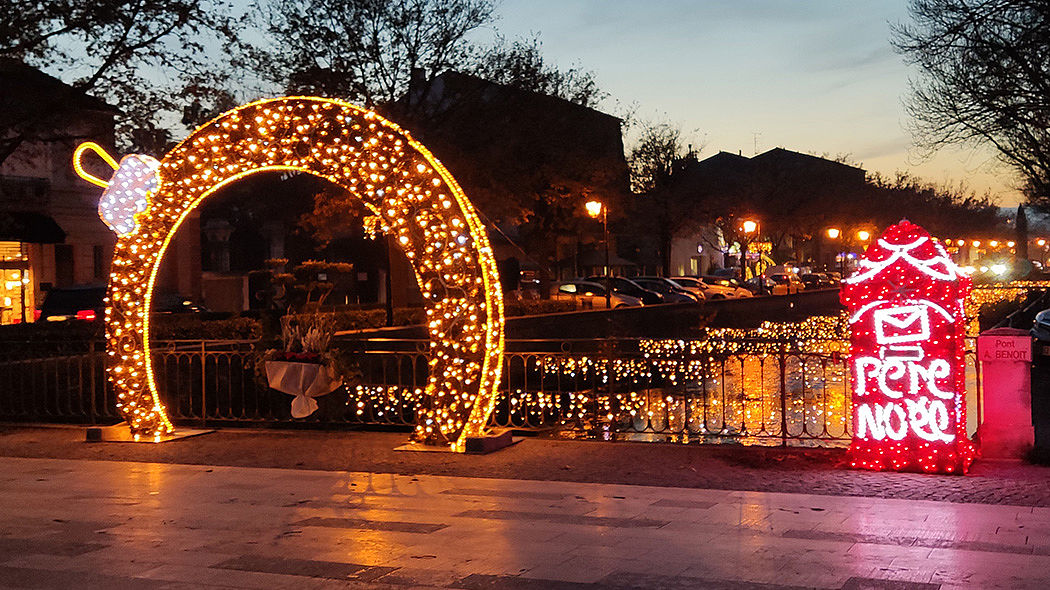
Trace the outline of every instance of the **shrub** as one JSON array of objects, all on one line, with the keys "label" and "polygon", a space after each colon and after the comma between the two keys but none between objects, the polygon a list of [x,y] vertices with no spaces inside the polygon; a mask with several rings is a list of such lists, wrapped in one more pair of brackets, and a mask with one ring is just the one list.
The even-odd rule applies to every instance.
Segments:
[{"label": "shrub", "polygon": [[529,300],[505,300],[505,316],[510,317],[555,313],[570,312],[576,310],[575,302],[570,300]]}]

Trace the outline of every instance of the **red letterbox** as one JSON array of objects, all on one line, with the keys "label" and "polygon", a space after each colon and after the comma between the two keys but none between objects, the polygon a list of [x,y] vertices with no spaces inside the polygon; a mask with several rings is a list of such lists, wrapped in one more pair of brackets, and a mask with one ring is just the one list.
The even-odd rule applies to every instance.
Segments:
[{"label": "red letterbox", "polygon": [[963,303],[971,287],[969,278],[962,274],[941,245],[922,228],[905,220],[888,228],[864,253],[855,272],[843,282],[840,298],[848,310],[851,333],[850,357],[854,434],[850,449],[851,465],[863,469],[955,473],[965,473],[974,457],[974,447],[966,435],[964,338],[965,318]]}]

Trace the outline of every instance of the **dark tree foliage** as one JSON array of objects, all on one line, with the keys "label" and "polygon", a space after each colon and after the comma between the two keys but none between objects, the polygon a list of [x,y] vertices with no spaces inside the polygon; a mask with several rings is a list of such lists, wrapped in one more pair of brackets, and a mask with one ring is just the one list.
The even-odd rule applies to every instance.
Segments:
[{"label": "dark tree foliage", "polygon": [[[152,154],[166,150],[171,119],[180,116],[183,104],[204,88],[214,88],[221,80],[206,56],[221,52],[222,45],[230,43],[237,35],[224,0],[6,0],[0,6],[0,57],[39,67],[70,84],[77,91],[93,95],[116,107],[122,114],[118,121],[118,139],[129,148]],[[31,142],[79,139],[70,127],[79,106],[66,95],[39,96],[30,104],[0,108],[0,163],[23,145]]]},{"label": "dark tree foliage", "polygon": [[631,190],[635,195],[627,229],[643,232],[656,238],[663,274],[670,275],[672,241],[683,232],[698,229],[700,220],[696,201],[686,198],[676,190],[675,182],[680,172],[691,162],[696,162],[696,154],[683,145],[681,130],[675,125],[664,122],[641,122],[639,137],[627,156]]},{"label": "dark tree foliage", "polygon": [[948,239],[960,237],[994,235],[1004,228],[1004,220],[999,209],[988,196],[980,196],[962,187],[940,186],[904,173],[899,173],[891,180],[874,174],[870,179],[871,193],[860,208],[854,210],[879,226],[884,227],[905,218],[926,228],[933,235]]},{"label": "dark tree foliage", "polygon": [[[987,195],[982,197],[960,187],[938,186],[903,173],[891,178],[865,174],[859,167],[777,148],[751,158],[723,152],[701,161],[683,160],[683,165],[671,175],[670,191],[674,215],[686,218],[689,224],[710,224],[720,231],[722,242],[703,244],[724,251],[735,243],[744,245],[756,239],[768,240],[777,256],[802,262],[819,250],[828,228],[836,227],[850,236],[857,229],[877,230],[906,218],[927,228],[934,235],[948,239],[963,237],[993,235],[1002,231],[1003,221],[998,208]],[[742,221],[751,219],[759,222],[759,231],[754,234],[741,232]],[[687,233],[692,229],[682,219],[674,219],[671,226]],[[639,217],[660,218],[656,207],[639,211]]]},{"label": "dark tree foliage", "polygon": [[[336,97],[371,108],[399,123],[424,143],[453,173],[489,225],[515,226],[518,244],[543,258],[553,255],[556,236],[579,234],[583,200],[592,196],[614,200],[622,183],[623,150],[616,119],[575,106],[592,106],[606,96],[598,88],[593,74],[574,67],[563,72],[544,60],[536,38],[483,45],[473,33],[495,21],[493,0],[267,0],[252,16],[268,38],[265,45],[243,46],[242,62],[266,80],[291,92]],[[301,225],[321,241],[333,240],[354,223],[350,206],[355,197],[337,190],[317,192],[313,214],[303,217]]]},{"label": "dark tree foliage", "polygon": [[471,73],[493,82],[521,89],[561,98],[580,105],[594,108],[609,95],[599,89],[594,73],[575,66],[563,71],[546,62],[542,54],[542,42],[535,37],[518,39],[509,43],[502,36],[488,49],[481,53]]},{"label": "dark tree foliage", "polygon": [[470,32],[494,21],[494,3],[490,0],[271,0],[263,3],[255,15],[267,41],[264,45],[247,46],[243,62],[267,80],[293,92],[341,98],[373,108],[392,103],[405,94],[414,71],[421,70],[428,78],[445,70],[460,68],[473,62],[477,49],[466,39]]},{"label": "dark tree foliage", "polygon": [[932,150],[947,144],[991,145],[1003,160],[1020,174],[1031,202],[1045,206],[1050,205],[1050,5],[1044,0],[911,0],[912,23],[895,27],[895,45],[908,61],[919,68],[919,78],[913,81],[909,109],[920,144]]}]

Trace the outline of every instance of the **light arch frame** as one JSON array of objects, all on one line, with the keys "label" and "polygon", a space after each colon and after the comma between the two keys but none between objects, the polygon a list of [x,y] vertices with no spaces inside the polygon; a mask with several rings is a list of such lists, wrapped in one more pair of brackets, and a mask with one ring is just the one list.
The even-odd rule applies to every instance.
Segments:
[{"label": "light arch frame", "polygon": [[407,255],[424,296],[430,336],[430,372],[422,406],[417,411],[416,439],[431,444],[446,444],[456,451],[463,451],[466,437],[483,435],[495,403],[504,346],[503,302],[497,267],[482,221],[450,172],[406,130],[373,112],[339,100],[311,97],[287,97],[253,102],[228,111],[199,127],[160,160],[158,189],[150,195],[146,210],[134,215],[135,229],[117,236],[106,309],[107,374],[117,393],[117,405],[136,438],[159,438],[174,431],[154,379],[149,333],[152,296],[163,257],[181,224],[207,197],[228,184],[260,172],[295,171],[323,178],[345,189],[374,214],[382,231],[394,235]]}]

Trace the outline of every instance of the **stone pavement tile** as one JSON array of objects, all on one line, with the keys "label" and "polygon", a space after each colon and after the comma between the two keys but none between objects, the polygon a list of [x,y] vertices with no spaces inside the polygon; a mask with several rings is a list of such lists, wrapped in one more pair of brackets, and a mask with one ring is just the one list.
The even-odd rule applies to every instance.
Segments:
[{"label": "stone pavement tile", "polygon": [[108,590],[155,590],[159,585],[156,581],[148,579],[116,576],[92,572],[21,568],[5,566],[0,566],[0,580],[5,585],[16,588],[35,588],[53,590],[80,590],[86,588],[104,588]]},{"label": "stone pavement tile", "polygon": [[[869,573],[862,577],[891,581],[908,582],[930,583],[937,570],[937,564],[927,560],[921,560],[910,557],[905,558],[897,557],[889,563],[882,562],[875,564],[871,569]],[[894,564],[894,560],[899,560],[899,564]]]},{"label": "stone pavement tile", "polygon": [[524,491],[497,489],[473,488],[450,488],[439,493],[445,494],[463,496],[477,496],[516,499],[543,500],[563,500],[571,496],[566,493],[535,491]]},{"label": "stone pavement tile", "polygon": [[188,557],[179,553],[168,555],[155,555],[145,556],[139,555],[119,557],[105,556],[97,557],[93,554],[70,557],[29,554],[4,562],[5,566],[35,569],[92,572],[102,572],[108,575],[135,577],[148,570],[167,564],[176,564],[203,567],[207,564],[224,559],[223,555]]},{"label": "stone pavement tile", "polygon": [[422,523],[372,520],[359,518],[335,518],[313,517],[291,523],[296,526],[327,527],[346,529],[357,529],[427,534],[446,528],[448,524],[432,523]]},{"label": "stone pavement tile", "polygon": [[25,538],[6,537],[0,538],[0,559],[30,553],[66,556],[80,555],[106,548],[108,545],[97,543],[80,543],[51,536],[49,537]]},{"label": "stone pavement tile", "polygon": [[657,507],[671,507],[692,509],[701,510],[706,510],[718,504],[718,502],[706,501],[688,500],[668,498],[664,498],[651,503],[650,506]]},{"label": "stone pavement tile", "polygon": [[902,580],[889,580],[874,578],[858,577],[850,577],[841,588],[841,590],[939,590],[939,584],[933,583],[901,581]]},{"label": "stone pavement tile", "polygon": [[623,518],[561,514],[555,514],[540,512],[530,512],[503,510],[469,510],[454,515],[460,517],[502,520],[528,520],[550,522],[561,524],[626,528],[652,527],[657,528],[667,525],[669,521],[665,521],[643,518]]},{"label": "stone pavement tile", "polygon": [[672,576],[656,574],[639,574],[624,572],[616,572],[599,581],[598,586],[612,590],[745,590],[805,590],[813,587],[792,585],[772,584],[729,579],[722,579],[700,578],[684,576]]},{"label": "stone pavement tile", "polygon": [[394,570],[376,578],[374,582],[403,586],[425,586],[452,587],[454,583],[463,578],[462,573],[449,570],[432,569],[427,567],[409,567],[405,566]]},{"label": "stone pavement tile", "polygon": [[526,575],[533,577],[595,582],[615,572],[628,572],[638,574],[655,574],[676,576],[695,565],[695,559],[674,559],[670,558],[657,560],[647,558],[609,557],[586,555],[580,554],[559,563],[553,562],[543,564],[529,570]]},{"label": "stone pavement tile", "polygon": [[383,568],[357,564],[309,559],[298,559],[256,555],[243,555],[208,566],[214,568],[291,575],[342,580],[349,579],[368,581],[391,572],[396,568]]},{"label": "stone pavement tile", "polygon": [[301,576],[256,572],[177,565],[163,565],[143,572],[139,577],[158,581],[210,585],[220,585],[238,588],[289,590],[299,589],[314,590],[324,587],[326,580]]},{"label": "stone pavement tile", "polygon": [[846,553],[859,559],[873,560],[885,563],[889,563],[892,559],[900,557],[913,557],[919,559],[927,559],[932,552],[932,548],[925,547],[860,543],[853,543]]},{"label": "stone pavement tile", "polygon": [[746,558],[728,563],[711,560],[691,566],[677,575],[686,578],[693,578],[703,580],[722,580],[754,584],[756,588],[802,587],[815,588],[838,588],[844,578],[833,573],[828,569],[819,569],[812,571],[798,571],[786,570],[783,565],[776,563],[769,563]]},{"label": "stone pavement tile", "polygon": [[453,585],[457,588],[461,588],[465,590],[597,590],[597,586],[592,583],[525,577],[477,574],[471,574],[456,581]]},{"label": "stone pavement tile", "polygon": [[931,579],[932,582],[941,584],[945,587],[959,587],[987,589],[1034,590],[1044,590],[1050,586],[1050,575],[1047,571],[1036,568],[1012,567],[1004,567],[992,569],[981,567],[974,567],[964,559],[951,563],[946,563],[937,568]]},{"label": "stone pavement tile", "polygon": [[1030,545],[949,539],[909,535],[883,535],[805,530],[788,530],[783,533],[783,537],[810,540],[830,540],[848,543],[860,543],[890,545],[927,547],[933,549],[940,548],[971,551],[1002,553],[1032,554],[1041,549]]}]

